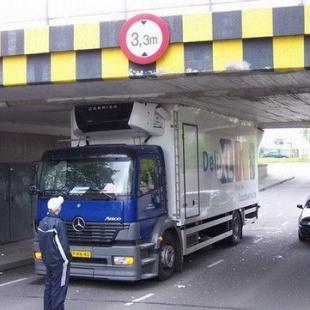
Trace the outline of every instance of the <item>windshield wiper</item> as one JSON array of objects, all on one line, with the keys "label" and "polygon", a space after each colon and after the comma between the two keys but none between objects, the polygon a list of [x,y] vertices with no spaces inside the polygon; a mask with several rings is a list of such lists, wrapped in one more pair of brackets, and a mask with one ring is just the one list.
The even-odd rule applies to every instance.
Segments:
[{"label": "windshield wiper", "polygon": [[86,194],[92,195],[96,195],[100,196],[103,195],[109,198],[110,199],[115,199],[116,195],[112,193],[108,193],[97,191],[99,190],[90,189],[84,194],[88,195]]},{"label": "windshield wiper", "polygon": [[111,194],[105,193],[100,193],[98,194],[103,195],[111,199],[115,199],[116,197],[116,196],[114,193],[113,196]]},{"label": "windshield wiper", "polygon": [[[82,197],[85,196],[101,196],[103,195],[109,198],[110,199],[114,199],[116,195],[113,193],[107,193],[100,191],[100,189],[96,187],[90,188],[92,187],[85,187],[81,186],[76,189],[75,191],[75,188],[72,189],[67,191],[68,196]],[[81,189],[80,192],[78,189]]]}]

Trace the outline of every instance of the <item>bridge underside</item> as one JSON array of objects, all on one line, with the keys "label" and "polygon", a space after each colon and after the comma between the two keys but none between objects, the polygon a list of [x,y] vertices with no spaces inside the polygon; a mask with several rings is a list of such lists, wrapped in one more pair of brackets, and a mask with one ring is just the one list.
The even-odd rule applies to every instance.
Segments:
[{"label": "bridge underside", "polygon": [[124,55],[119,45],[119,30],[124,21],[110,21],[85,25],[71,25],[1,32],[0,69],[0,131],[62,135],[69,135],[70,111],[74,105],[119,101],[123,102],[136,101],[154,102],[160,104],[180,104],[197,107],[229,116],[254,122],[259,128],[300,127],[310,127],[310,71],[306,71],[310,68],[310,6],[289,7],[261,9],[163,17],[169,27],[171,35],[169,47],[163,56],[154,63],[143,65],[134,64]]},{"label": "bridge underside", "polygon": [[53,127],[58,128],[54,133],[65,135],[69,133],[70,110],[74,105],[121,101],[122,102],[134,101],[151,102],[162,104],[180,104],[192,106],[245,120],[253,121],[259,128],[304,127],[310,127],[310,71],[297,71],[299,72],[281,73],[270,72],[224,73],[172,77],[168,78],[153,78],[83,82],[67,84],[30,85],[26,86],[3,88],[0,93],[0,130],[7,131],[36,132],[37,129],[50,134]]}]

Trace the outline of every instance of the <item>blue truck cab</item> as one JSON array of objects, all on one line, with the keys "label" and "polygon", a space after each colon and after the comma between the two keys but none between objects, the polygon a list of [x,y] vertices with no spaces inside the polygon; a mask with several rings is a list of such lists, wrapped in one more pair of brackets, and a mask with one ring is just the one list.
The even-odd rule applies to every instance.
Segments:
[{"label": "blue truck cab", "polygon": [[[38,176],[38,196],[36,220],[37,224],[47,213],[47,202],[52,197],[62,195],[65,200],[59,217],[65,222],[72,255],[71,270],[71,276],[94,278],[132,281],[157,276],[165,278],[171,274],[176,264],[176,259],[181,260],[180,247],[171,241],[179,238],[175,222],[168,217],[166,187],[165,164],[162,149],[158,146],[116,145],[112,144],[65,148],[45,152],[42,157],[42,163]],[[45,274],[45,269],[42,262],[39,258],[34,261],[37,274]],[[35,253],[39,252],[38,243],[35,241]],[[165,230],[167,235],[162,236]],[[169,235],[175,235],[172,239]]]}]

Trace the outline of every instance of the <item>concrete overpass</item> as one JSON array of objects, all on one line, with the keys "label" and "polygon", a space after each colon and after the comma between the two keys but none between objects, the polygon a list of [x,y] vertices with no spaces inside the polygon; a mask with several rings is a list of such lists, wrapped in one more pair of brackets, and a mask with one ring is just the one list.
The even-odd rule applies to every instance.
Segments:
[{"label": "concrete overpass", "polygon": [[310,123],[310,82],[308,69],[310,65],[310,6],[290,7],[259,9],[225,12],[216,12],[197,15],[183,15],[164,17],[170,27],[171,37],[169,48],[162,58],[149,65],[138,65],[130,62],[119,48],[118,33],[123,21],[117,21],[78,25],[56,26],[43,28],[1,31],[0,85],[0,130],[63,135],[68,135],[69,111],[73,105],[98,102],[138,100],[161,103],[175,103],[190,105],[255,122],[261,128],[288,127],[308,127]]}]

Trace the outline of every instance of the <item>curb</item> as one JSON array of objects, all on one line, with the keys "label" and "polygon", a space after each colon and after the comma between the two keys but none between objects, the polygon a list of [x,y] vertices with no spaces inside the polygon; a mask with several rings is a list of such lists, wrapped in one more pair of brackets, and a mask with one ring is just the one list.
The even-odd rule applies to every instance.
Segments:
[{"label": "curb", "polygon": [[291,180],[295,179],[295,177],[291,177],[286,179],[285,179],[281,181],[279,181],[275,183],[264,187],[260,189],[259,188],[259,192],[264,191],[271,188],[286,182]]},{"label": "curb", "polygon": [[7,271],[11,269],[13,269],[33,264],[33,258],[27,258],[17,261],[8,263],[0,265],[0,272]]}]

